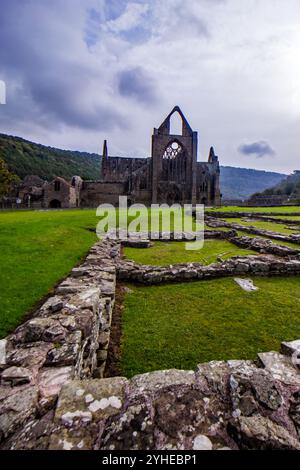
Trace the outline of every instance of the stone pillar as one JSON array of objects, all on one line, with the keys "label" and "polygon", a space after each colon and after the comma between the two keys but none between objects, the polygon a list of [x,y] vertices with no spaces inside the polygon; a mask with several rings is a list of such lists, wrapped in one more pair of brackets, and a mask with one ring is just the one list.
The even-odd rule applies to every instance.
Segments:
[{"label": "stone pillar", "polygon": [[106,176],[107,162],[108,157],[107,140],[104,140],[103,147],[102,155],[101,170],[101,179],[104,180],[105,180]]},{"label": "stone pillar", "polygon": [[196,188],[197,182],[197,156],[198,138],[198,134],[197,132],[193,132],[192,139],[192,186],[191,199],[191,203],[196,206],[197,201],[196,196],[197,198],[197,186]]}]

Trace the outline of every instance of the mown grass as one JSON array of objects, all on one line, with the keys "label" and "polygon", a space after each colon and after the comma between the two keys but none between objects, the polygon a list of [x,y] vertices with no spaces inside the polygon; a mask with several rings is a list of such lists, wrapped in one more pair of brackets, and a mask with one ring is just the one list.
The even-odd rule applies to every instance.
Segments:
[{"label": "mown grass", "polygon": [[293,340],[300,337],[300,288],[299,277],[288,278],[253,278],[255,284],[260,288],[257,292],[246,293],[230,278],[182,284],[145,287],[129,286],[132,292],[126,296],[123,317],[122,356],[121,365],[122,373],[128,377],[151,370],[175,368],[184,369],[194,369],[197,363],[213,360],[246,359],[255,359],[257,352],[278,350],[281,340]]},{"label": "mown grass", "polygon": [[85,255],[93,243],[97,240],[96,234],[89,230],[95,229],[96,223],[95,210],[69,210],[65,211],[32,211],[4,212],[0,213],[0,240],[1,244],[0,257],[0,336],[3,337],[14,329],[41,298],[49,293],[57,282],[69,273],[73,266],[77,264]]},{"label": "mown grass", "polygon": [[153,247],[143,249],[131,248],[124,248],[124,254],[127,259],[131,259],[141,264],[158,265],[164,265],[180,263],[197,262],[207,265],[216,262],[220,258],[224,260],[231,258],[234,256],[246,256],[257,253],[251,250],[246,250],[238,247],[225,240],[205,240],[203,248],[199,250],[185,250],[185,242],[155,242]]},{"label": "mown grass", "polygon": [[[97,240],[95,229],[101,217],[97,218],[95,209],[83,210],[31,211],[0,211],[0,241],[1,245],[0,256],[0,337],[4,337],[15,328],[34,307],[38,301],[51,292],[56,283],[66,276],[75,265],[85,256],[89,249]],[[150,216],[147,210],[144,217],[140,217],[141,225],[137,230],[143,230]],[[124,211],[116,210],[117,226]],[[154,229],[158,231],[162,223],[160,219]],[[128,217],[129,223],[133,221],[134,215]],[[171,219],[171,229],[174,229],[174,220]]]}]

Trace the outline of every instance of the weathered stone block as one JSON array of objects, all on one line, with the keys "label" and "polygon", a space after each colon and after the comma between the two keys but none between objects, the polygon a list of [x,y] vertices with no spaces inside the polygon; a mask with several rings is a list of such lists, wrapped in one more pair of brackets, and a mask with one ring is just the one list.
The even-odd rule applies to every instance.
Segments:
[{"label": "weathered stone block", "polygon": [[55,414],[55,422],[64,424],[67,427],[73,427],[79,425],[82,420],[86,422],[97,421],[119,413],[123,405],[125,394],[125,386],[128,381],[124,378],[116,378],[104,379],[100,380],[94,379],[81,381],[79,380],[73,381],[62,388]]},{"label": "weathered stone block", "polygon": [[298,371],[291,361],[291,358],[287,357],[276,352],[269,352],[267,353],[259,353],[258,358],[263,367],[269,372],[274,379],[283,382],[288,385],[300,385],[300,375]]},{"label": "weathered stone block", "polygon": [[4,385],[11,385],[12,387],[20,385],[23,385],[31,382],[33,378],[33,376],[32,372],[28,369],[23,367],[18,367],[14,366],[4,370],[1,377],[1,384]]},{"label": "weathered stone block", "polygon": [[143,395],[148,393],[152,394],[157,392],[165,388],[176,385],[191,385],[195,384],[195,376],[194,371],[185,371],[173,369],[172,370],[158,371],[146,373],[141,375],[137,375],[132,378],[130,382],[130,395]]},{"label": "weathered stone block", "polygon": [[7,353],[7,364],[14,366],[19,366],[38,369],[42,367],[45,362],[47,355],[48,351],[54,347],[53,343],[37,342],[32,343],[26,343],[22,344],[17,348],[13,349]]},{"label": "weathered stone block", "polygon": [[293,354],[298,352],[299,354],[299,359],[300,357],[300,340],[294,340],[296,341],[286,342],[282,342],[281,345],[281,353],[288,356],[292,356]]},{"label": "weathered stone block", "polygon": [[300,450],[300,446],[299,441],[284,428],[265,417],[259,416],[254,416],[252,417],[242,417],[238,420],[230,424],[229,430],[233,437],[239,444],[241,449],[270,450]]},{"label": "weathered stone block", "polygon": [[21,427],[27,419],[35,416],[38,400],[38,389],[35,385],[26,387],[11,389],[10,394],[0,401],[0,440],[7,437]]},{"label": "weathered stone block", "polygon": [[42,398],[47,398],[55,396],[58,396],[59,393],[63,385],[64,385],[73,379],[75,373],[73,367],[70,366],[66,367],[43,368],[39,374],[37,382],[38,384],[40,394]]}]

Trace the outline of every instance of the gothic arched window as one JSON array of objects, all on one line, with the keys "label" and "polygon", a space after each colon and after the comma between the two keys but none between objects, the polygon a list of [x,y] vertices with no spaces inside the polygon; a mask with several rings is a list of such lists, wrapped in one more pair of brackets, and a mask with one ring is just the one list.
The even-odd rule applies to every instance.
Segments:
[{"label": "gothic arched window", "polygon": [[168,145],[163,155],[163,159],[173,160],[174,159],[181,153],[183,149],[182,148],[178,142],[175,141]]}]

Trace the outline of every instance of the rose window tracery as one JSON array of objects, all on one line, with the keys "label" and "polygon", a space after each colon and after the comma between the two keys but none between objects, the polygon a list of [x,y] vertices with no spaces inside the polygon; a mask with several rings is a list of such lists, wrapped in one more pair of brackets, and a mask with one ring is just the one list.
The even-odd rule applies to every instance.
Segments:
[{"label": "rose window tracery", "polygon": [[163,155],[163,159],[172,160],[173,160],[181,153],[183,149],[182,148],[178,142],[174,141],[167,147]]}]

